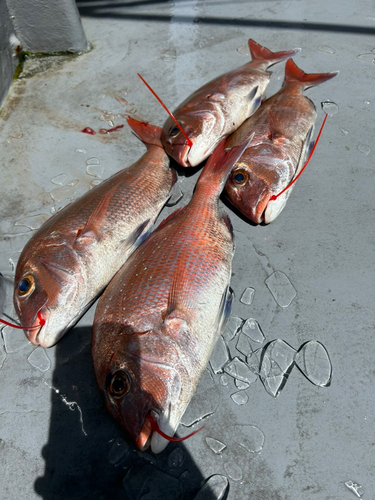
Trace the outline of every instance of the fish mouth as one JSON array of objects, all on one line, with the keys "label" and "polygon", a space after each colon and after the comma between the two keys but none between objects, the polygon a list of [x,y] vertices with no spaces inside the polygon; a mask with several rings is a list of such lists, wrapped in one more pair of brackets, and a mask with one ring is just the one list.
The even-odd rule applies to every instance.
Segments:
[{"label": "fish mouth", "polygon": [[[137,448],[141,451],[151,448],[152,453],[157,454],[163,451],[169,443],[170,441],[152,429],[152,424],[146,415],[143,425],[136,441]],[[164,414],[159,415],[154,412],[150,412],[150,414],[157,422],[159,429],[166,435],[172,438],[174,433],[173,426],[171,422],[171,418]]]},{"label": "fish mouth", "polygon": [[153,431],[151,427],[151,423],[147,417],[146,418],[139,434],[136,443],[137,448],[141,451],[145,451],[146,450],[150,447],[153,434]]},{"label": "fish mouth", "polygon": [[181,153],[180,160],[181,165],[185,167],[190,167],[195,165],[191,165],[189,161],[188,156],[190,154],[191,148],[187,143],[183,148]]}]

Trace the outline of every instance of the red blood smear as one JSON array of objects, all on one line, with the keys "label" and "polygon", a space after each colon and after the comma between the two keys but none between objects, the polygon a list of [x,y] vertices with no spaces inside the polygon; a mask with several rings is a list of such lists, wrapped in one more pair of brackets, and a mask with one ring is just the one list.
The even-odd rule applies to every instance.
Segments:
[{"label": "red blood smear", "polygon": [[88,127],[87,127],[80,131],[83,133],[86,133],[92,135],[96,135],[96,133],[92,128]]},{"label": "red blood smear", "polygon": [[106,134],[117,131],[118,130],[124,127],[123,123],[122,125],[119,125],[110,129],[104,129],[104,128],[99,130],[99,133],[102,134]]},{"label": "red blood smear", "polygon": [[185,440],[189,438],[204,428],[204,426],[184,437],[180,438],[174,438],[167,435],[162,431],[159,428],[158,424],[150,414],[148,414],[146,418],[148,419],[151,425],[152,430],[156,432],[169,441],[174,442],[180,442]]}]

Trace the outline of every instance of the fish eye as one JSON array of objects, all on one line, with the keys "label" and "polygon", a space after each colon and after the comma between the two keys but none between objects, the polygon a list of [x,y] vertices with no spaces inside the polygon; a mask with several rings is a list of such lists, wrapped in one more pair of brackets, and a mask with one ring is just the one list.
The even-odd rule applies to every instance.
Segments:
[{"label": "fish eye", "polygon": [[123,397],[130,389],[130,379],[127,373],[123,371],[116,371],[113,375],[110,381],[109,388],[109,392],[113,398],[117,399]]},{"label": "fish eye", "polygon": [[19,295],[24,296],[30,293],[34,290],[34,278],[31,276],[27,276],[19,282],[18,287],[18,291]]},{"label": "fish eye", "polygon": [[238,169],[234,171],[232,175],[232,181],[236,184],[240,186],[244,185],[248,180],[249,178],[247,171],[244,169]]},{"label": "fish eye", "polygon": [[180,127],[175,126],[170,130],[169,134],[171,137],[175,137],[182,131],[178,128]]}]

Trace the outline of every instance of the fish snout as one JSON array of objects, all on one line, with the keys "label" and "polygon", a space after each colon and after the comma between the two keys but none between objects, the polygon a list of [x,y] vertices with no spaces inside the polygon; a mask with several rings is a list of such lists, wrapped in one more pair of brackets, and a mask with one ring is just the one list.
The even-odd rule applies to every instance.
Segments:
[{"label": "fish snout", "polygon": [[140,451],[144,451],[150,447],[152,438],[153,431],[149,420],[146,416],[146,418],[140,432],[136,441],[136,445],[137,447]]}]

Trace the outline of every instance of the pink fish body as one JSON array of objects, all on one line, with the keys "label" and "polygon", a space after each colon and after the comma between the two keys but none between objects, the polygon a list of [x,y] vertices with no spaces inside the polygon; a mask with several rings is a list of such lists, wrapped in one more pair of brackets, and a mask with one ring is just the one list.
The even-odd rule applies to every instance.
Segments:
[{"label": "pink fish body", "polygon": [[136,163],[114,175],[94,188],[53,216],[37,231],[25,246],[18,261],[15,278],[14,304],[22,326],[38,326],[41,317],[46,323],[39,328],[24,330],[31,343],[49,347],[56,343],[66,331],[74,325],[104,288],[134,250],[141,236],[150,228],[167,199],[171,188],[176,179],[176,173],[169,168],[169,160],[161,146],[160,137],[161,129],[128,119],[129,124],[147,145],[148,150]]},{"label": "pink fish body", "polygon": [[199,180],[194,194],[189,204],[170,215],[138,248],[108,286],[97,306],[93,329],[92,354],[97,382],[109,411],[141,450],[151,445],[152,452],[157,453],[164,449],[168,441],[152,430],[146,416],[150,415],[156,420],[161,431],[169,436],[173,435],[202,375],[216,341],[220,335],[230,308],[232,294],[229,289],[233,251],[233,236],[229,218],[219,213],[218,200],[226,178],[243,148],[236,148],[227,154],[222,144],[208,161]]},{"label": "pink fish body", "polygon": [[284,84],[280,91],[265,101],[254,115],[245,121],[228,139],[228,146],[233,147],[241,143],[254,132],[255,134],[251,144],[236,163],[230,176],[227,181],[224,192],[232,204],[244,215],[255,223],[269,223],[277,217],[284,207],[294,185],[274,201],[270,201],[271,197],[281,192],[299,172],[305,161],[313,133],[314,124],[316,119],[316,111],[313,102],[302,93],[305,88],[324,82],[336,76],[338,72],[318,74],[306,74],[296,66],[291,58],[286,63]]},{"label": "pink fish body", "polygon": [[268,67],[297,53],[301,49],[296,49],[274,53],[250,39],[248,43],[252,57],[252,61],[209,82],[196,91],[180,104],[173,113],[175,117],[192,143],[191,148],[184,136],[171,118],[167,119],[163,127],[162,139],[166,152],[182,166],[196,166],[209,156],[221,140],[236,129],[250,116],[256,111],[260,104],[262,96],[269,82],[270,74],[267,70]]}]

